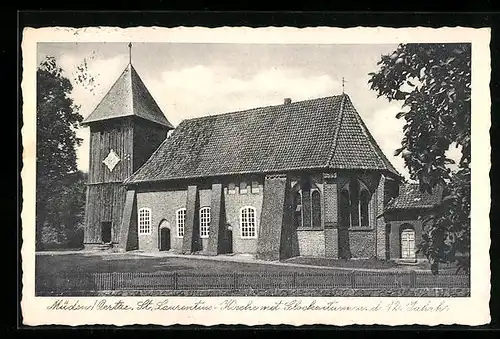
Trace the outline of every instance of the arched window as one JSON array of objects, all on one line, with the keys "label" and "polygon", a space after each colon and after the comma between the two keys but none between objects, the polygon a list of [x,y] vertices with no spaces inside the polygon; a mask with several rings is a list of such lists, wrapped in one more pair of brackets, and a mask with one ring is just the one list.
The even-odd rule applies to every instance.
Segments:
[{"label": "arched window", "polygon": [[321,228],[321,195],[319,189],[313,185],[313,187],[307,186],[302,189],[297,190],[294,195],[294,221],[297,228]]},{"label": "arched window", "polygon": [[141,235],[147,234],[151,234],[151,209],[147,208],[140,208],[138,214],[138,234]]},{"label": "arched window", "polygon": [[345,187],[343,187],[340,193],[340,217],[339,219],[343,226],[352,227],[370,227],[370,205],[371,195],[367,188],[361,182],[356,179],[352,179]]},{"label": "arched window", "polygon": [[240,232],[241,238],[256,238],[256,228],[257,230],[256,221],[256,211],[254,207],[249,206],[243,207],[240,211]]},{"label": "arched window", "polygon": [[320,192],[317,190],[313,190],[311,196],[312,194],[312,226],[315,228],[321,228],[321,203]]},{"label": "arched window", "polygon": [[207,238],[209,237],[210,219],[210,207],[204,207],[199,210],[200,217],[199,215],[200,229],[200,237],[203,238]]},{"label": "arched window", "polygon": [[176,223],[177,237],[178,237],[182,238],[184,235],[185,224],[186,214],[186,210],[185,208],[181,208],[176,211]]},{"label": "arched window", "polygon": [[402,226],[401,237],[401,258],[404,259],[415,259],[416,255],[415,248],[415,232],[412,226],[410,225],[404,225]]}]

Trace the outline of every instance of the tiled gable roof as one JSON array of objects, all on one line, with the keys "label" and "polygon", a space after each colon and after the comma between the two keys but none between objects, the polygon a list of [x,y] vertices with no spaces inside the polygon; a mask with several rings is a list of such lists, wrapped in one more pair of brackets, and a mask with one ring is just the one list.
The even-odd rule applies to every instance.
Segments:
[{"label": "tiled gable roof", "polygon": [[95,109],[82,123],[85,124],[122,117],[131,116],[137,116],[142,118],[168,127],[173,128],[172,124],[169,122],[149,92],[133,66],[129,64],[122,73]]},{"label": "tiled gable roof", "polygon": [[131,183],[250,173],[270,173],[284,171],[312,169],[363,169],[387,171],[399,175],[380,150],[361,120],[347,95],[340,95],[242,111],[186,120],[180,123],[169,138],[165,140],[145,164],[125,181]]},{"label": "tiled gable roof", "polygon": [[329,165],[336,168],[377,169],[383,170],[386,169],[394,173],[398,173],[397,171],[389,161],[384,154],[360,117],[348,96],[343,102],[341,123],[338,129],[338,134],[332,158]]},{"label": "tiled gable roof", "polygon": [[418,209],[431,208],[440,203],[443,197],[443,187],[439,186],[433,189],[432,194],[425,192],[421,192],[418,184],[404,184],[400,186],[399,195],[387,204],[386,211],[407,209]]}]

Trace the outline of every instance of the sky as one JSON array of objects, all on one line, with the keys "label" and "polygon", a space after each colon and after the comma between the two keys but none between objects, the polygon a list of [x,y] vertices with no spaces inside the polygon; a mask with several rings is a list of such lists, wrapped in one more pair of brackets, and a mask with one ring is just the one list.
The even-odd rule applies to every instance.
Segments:
[{"label": "sky", "polygon": [[[395,115],[401,110],[401,102],[389,102],[383,97],[377,98],[376,92],[370,89],[368,84],[369,72],[375,72],[382,54],[390,54],[398,45],[304,45],[269,44],[157,43],[132,43],[131,57],[134,67],[169,121],[175,126],[184,119],[263,106],[282,104],[285,97],[296,101],[342,94],[342,78],[345,79],[344,90],[349,96],[361,117],[387,157],[400,173],[409,178],[402,158],[393,156],[394,150],[400,147],[404,121],[396,119]],[[52,56],[73,84],[71,96],[76,104],[80,106],[80,112],[84,118],[92,112],[128,64],[129,58],[128,43],[65,43],[38,43],[38,64],[47,56]],[[81,128],[76,133],[84,141],[77,151],[79,169],[87,172],[89,153],[89,128]],[[87,63],[87,69],[96,82],[93,91],[73,80],[73,76],[85,59]]]}]

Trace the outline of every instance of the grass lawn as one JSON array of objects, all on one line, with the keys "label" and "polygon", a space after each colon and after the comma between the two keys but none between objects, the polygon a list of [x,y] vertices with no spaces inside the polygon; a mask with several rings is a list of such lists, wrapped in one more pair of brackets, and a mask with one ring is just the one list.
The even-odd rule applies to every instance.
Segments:
[{"label": "grass lawn", "polygon": [[298,272],[318,272],[319,268],[313,268],[291,267],[254,263],[210,260],[191,258],[167,257],[152,257],[130,254],[90,254],[79,253],[75,254],[58,254],[54,255],[42,254],[36,254],[36,271],[40,273],[49,274],[86,272],[90,273],[101,272],[170,272],[176,271],[181,272],[213,273],[226,272]]},{"label": "grass lawn", "polygon": [[[250,272],[322,272],[322,268],[284,266],[265,264],[253,262],[241,262],[192,258],[170,257],[153,257],[129,253],[78,253],[47,254],[37,254],[35,268],[37,273],[49,274],[68,273],[144,272],[164,272],[205,273]],[[328,271],[340,271],[345,272],[345,269],[387,270],[391,271],[398,270],[429,270],[428,263],[424,262],[417,265],[398,265],[391,261],[384,261],[375,259],[357,260],[343,260],[324,258],[316,258],[298,257],[285,260],[286,263],[300,264],[330,267]],[[440,273],[451,273],[455,272],[455,267],[441,267]]]},{"label": "grass lawn", "polygon": [[[389,267],[390,263],[359,260],[346,261],[296,258],[295,261],[311,265],[326,266],[336,265],[340,268],[311,267],[267,264],[257,262],[221,260],[198,258],[166,256],[149,256],[131,253],[74,253],[45,253],[36,255],[35,276],[38,295],[61,295],[65,293],[81,293],[112,290],[139,293],[129,295],[140,295],[140,291],[169,290],[182,290],[190,293],[196,290],[224,291],[253,290],[267,290],[272,291],[282,289],[316,291],[335,288],[378,289],[389,290],[406,286],[411,282],[409,274],[394,274],[390,272],[399,268]],[[415,283],[417,287],[466,287],[468,283],[465,276],[417,274]],[[351,276],[350,269],[364,269],[379,268],[379,272],[356,272]],[[92,273],[139,273],[133,274],[96,275]],[[168,273],[166,274],[143,274],[141,273]],[[85,276],[73,276],[83,272]],[[180,274],[168,274],[175,271]]]}]

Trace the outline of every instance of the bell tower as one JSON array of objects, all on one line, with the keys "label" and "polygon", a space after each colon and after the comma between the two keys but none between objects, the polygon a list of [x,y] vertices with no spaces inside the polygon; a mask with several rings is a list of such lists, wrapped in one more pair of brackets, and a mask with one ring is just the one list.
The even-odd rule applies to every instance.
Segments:
[{"label": "bell tower", "polygon": [[81,124],[90,128],[90,140],[89,167],[85,213],[84,244],[86,248],[95,248],[110,247],[119,243],[121,222],[126,193],[123,181],[141,166],[159,146],[173,127],[167,119],[149,92],[133,66],[131,57],[132,45],[130,42],[129,47],[129,62],[125,69],[92,113]]}]

